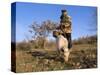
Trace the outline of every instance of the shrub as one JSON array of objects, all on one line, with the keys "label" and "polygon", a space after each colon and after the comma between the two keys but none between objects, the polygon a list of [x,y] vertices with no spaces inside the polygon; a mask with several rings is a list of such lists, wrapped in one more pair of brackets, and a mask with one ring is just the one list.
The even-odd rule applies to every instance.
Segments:
[{"label": "shrub", "polygon": [[19,42],[21,43],[17,43],[17,49],[20,50],[26,51],[31,49],[30,43],[24,42]]}]

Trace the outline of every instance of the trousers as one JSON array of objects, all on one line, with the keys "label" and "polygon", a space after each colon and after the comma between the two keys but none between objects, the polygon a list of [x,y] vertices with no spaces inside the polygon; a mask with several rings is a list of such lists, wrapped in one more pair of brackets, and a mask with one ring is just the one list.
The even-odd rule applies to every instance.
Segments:
[{"label": "trousers", "polygon": [[71,33],[66,33],[62,35],[68,40],[68,49],[71,49],[72,48],[72,44]]}]

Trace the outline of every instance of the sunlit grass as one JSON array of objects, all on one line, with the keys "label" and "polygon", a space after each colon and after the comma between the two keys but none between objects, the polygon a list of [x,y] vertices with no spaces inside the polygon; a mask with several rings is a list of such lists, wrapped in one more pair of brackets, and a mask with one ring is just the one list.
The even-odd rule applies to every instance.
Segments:
[{"label": "sunlit grass", "polygon": [[[16,65],[16,72],[31,72],[46,71],[50,71],[59,70],[63,70],[78,69],[92,68],[96,68],[97,66],[97,52],[96,48],[92,50],[89,49],[89,46],[88,48],[77,50],[73,50],[75,49],[74,47],[70,54],[69,59],[69,60],[66,64],[60,56],[58,56],[56,51],[46,51],[41,49],[41,51],[32,51],[34,52],[20,51],[18,50],[16,53],[17,58],[16,59],[17,64]],[[77,46],[78,48],[82,48],[79,46],[79,47]]]}]

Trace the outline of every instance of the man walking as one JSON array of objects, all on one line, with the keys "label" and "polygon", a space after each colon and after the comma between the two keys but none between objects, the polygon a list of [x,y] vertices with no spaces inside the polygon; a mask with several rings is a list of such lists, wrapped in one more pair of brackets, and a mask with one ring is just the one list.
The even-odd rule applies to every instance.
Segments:
[{"label": "man walking", "polygon": [[62,13],[60,17],[60,26],[56,28],[59,29],[63,32],[62,34],[68,41],[68,45],[69,51],[72,47],[71,33],[72,31],[71,26],[72,24],[70,15],[69,17],[68,14],[66,10],[62,10]]}]

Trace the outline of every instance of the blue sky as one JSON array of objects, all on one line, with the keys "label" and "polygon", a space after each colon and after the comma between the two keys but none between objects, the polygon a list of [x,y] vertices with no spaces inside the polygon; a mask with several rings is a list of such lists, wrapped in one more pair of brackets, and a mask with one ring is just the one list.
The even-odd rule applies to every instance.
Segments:
[{"label": "blue sky", "polygon": [[59,24],[60,20],[61,10],[64,9],[66,9],[68,11],[68,15],[71,16],[72,20],[72,39],[76,39],[80,37],[90,35],[88,36],[96,34],[96,31],[91,31],[90,29],[96,28],[96,16],[93,15],[96,13],[97,8],[95,7],[80,6],[66,5],[50,4],[43,4],[33,3],[29,3],[17,2],[16,5],[16,39],[17,41],[21,41],[28,38],[29,40],[31,37],[31,36],[29,32],[28,33],[29,29],[29,25],[31,25],[35,20],[38,23],[40,23],[47,20],[51,20],[55,22],[58,22]]}]

